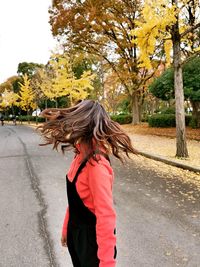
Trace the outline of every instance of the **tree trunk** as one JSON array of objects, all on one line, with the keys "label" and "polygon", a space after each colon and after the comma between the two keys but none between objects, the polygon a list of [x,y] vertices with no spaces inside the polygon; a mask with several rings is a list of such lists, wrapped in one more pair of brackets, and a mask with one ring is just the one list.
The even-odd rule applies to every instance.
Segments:
[{"label": "tree trunk", "polygon": [[[172,31],[173,53],[174,76],[174,78],[175,98],[176,114],[176,157],[186,158],[188,157],[188,153],[186,141],[185,122],[184,100],[183,83],[182,69],[181,62],[180,40],[178,17],[177,16],[177,21],[173,26]],[[174,2],[177,6],[177,0],[174,0]]]},{"label": "tree trunk", "polygon": [[36,125],[38,125],[38,112],[37,114],[38,110],[38,106],[37,104],[36,111]]},{"label": "tree trunk", "polygon": [[28,122],[29,125],[30,123],[30,112],[31,111],[27,110]]},{"label": "tree trunk", "polygon": [[12,115],[15,115],[13,104],[11,108],[12,108]]},{"label": "tree trunk", "polygon": [[188,153],[186,141],[185,124],[184,102],[184,98],[183,89],[180,88],[183,88],[182,75],[182,68],[180,67],[174,69],[174,73],[175,77],[174,76],[175,88],[176,110],[176,146],[177,144],[176,151],[176,157],[181,157],[186,158],[188,157]]},{"label": "tree trunk", "polygon": [[55,107],[58,108],[58,101],[59,100],[55,99]]},{"label": "tree trunk", "polygon": [[101,103],[102,101],[103,106],[105,106],[106,93],[105,88],[105,74],[103,68],[103,60],[101,60],[100,63],[100,70],[99,68],[100,72],[99,70],[100,76],[100,81],[102,88],[102,98]]},{"label": "tree trunk", "polygon": [[192,101],[191,99],[190,103],[191,101],[192,109],[192,117],[196,120],[197,126],[196,124],[197,128],[200,128],[200,101]]},{"label": "tree trunk", "polygon": [[133,115],[132,120],[132,124],[135,125],[139,124],[140,120],[139,108],[138,97],[137,93],[134,93],[132,97],[132,117]]},{"label": "tree trunk", "polygon": [[[45,109],[49,108],[48,107],[47,99],[45,99]],[[45,122],[47,122],[47,118],[45,118]]]},{"label": "tree trunk", "polygon": [[47,99],[45,99],[45,109],[47,109],[48,108]]}]

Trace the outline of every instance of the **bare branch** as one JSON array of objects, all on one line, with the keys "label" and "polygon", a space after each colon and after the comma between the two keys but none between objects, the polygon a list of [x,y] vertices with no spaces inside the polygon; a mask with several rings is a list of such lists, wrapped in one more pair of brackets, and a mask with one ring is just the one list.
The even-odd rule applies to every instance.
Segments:
[{"label": "bare branch", "polygon": [[181,39],[183,37],[187,34],[191,32],[200,27],[200,23],[197,24],[193,26],[192,26],[186,30],[186,31],[181,34],[180,35]]}]

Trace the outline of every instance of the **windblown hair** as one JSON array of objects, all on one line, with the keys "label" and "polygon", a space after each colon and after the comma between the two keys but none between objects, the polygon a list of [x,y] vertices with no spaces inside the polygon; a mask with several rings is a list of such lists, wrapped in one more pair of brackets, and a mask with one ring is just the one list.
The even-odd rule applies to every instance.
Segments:
[{"label": "windblown hair", "polygon": [[52,108],[46,109],[41,113],[41,117],[47,118],[47,122],[40,126],[41,133],[46,142],[44,145],[53,144],[53,149],[57,149],[60,144],[63,151],[73,147],[76,149],[77,142],[85,145],[83,146],[87,148],[86,155],[99,149],[103,149],[104,152],[108,154],[111,153],[122,161],[121,152],[125,152],[128,157],[130,153],[138,154],[132,145],[129,136],[123,131],[118,123],[113,121],[108,115],[103,107],[99,102],[91,100],[83,100],[73,107],[61,109]]}]

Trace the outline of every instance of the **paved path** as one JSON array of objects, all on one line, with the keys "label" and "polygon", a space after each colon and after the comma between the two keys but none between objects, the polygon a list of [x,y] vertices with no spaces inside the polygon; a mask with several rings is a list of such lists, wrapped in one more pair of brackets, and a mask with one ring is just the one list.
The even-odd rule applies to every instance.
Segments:
[{"label": "paved path", "polygon": [[187,145],[189,154],[189,158],[185,159],[181,159],[175,158],[176,150],[176,138],[173,138],[161,136],[139,134],[131,133],[129,131],[129,134],[135,147],[140,151],[157,157],[164,158],[170,161],[190,167],[188,169],[193,168],[198,172],[200,172],[200,143],[199,141],[191,140],[187,140]]},{"label": "paved path", "polygon": [[[115,173],[114,197],[118,218],[117,226],[118,244],[118,262],[117,267],[170,267],[179,266],[200,267],[200,262],[200,216],[200,188],[191,182],[189,178],[198,179],[198,175],[193,177],[187,172],[161,163],[157,163],[142,157],[134,157],[123,166],[112,158],[112,163]],[[65,173],[69,166],[72,155],[63,156],[53,151],[48,147],[39,147],[40,138],[33,129],[23,126],[9,126],[0,127],[0,201],[1,205],[0,214],[0,267],[30,267],[63,266],[72,267],[67,251],[60,246],[60,237],[61,227],[66,205],[65,180]]]}]

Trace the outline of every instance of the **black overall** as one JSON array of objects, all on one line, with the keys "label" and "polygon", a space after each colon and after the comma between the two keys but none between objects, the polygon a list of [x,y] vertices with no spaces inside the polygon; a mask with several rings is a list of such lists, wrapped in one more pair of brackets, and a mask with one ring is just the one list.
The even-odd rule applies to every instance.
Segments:
[{"label": "black overall", "polygon": [[99,260],[97,256],[97,250],[98,248],[96,240],[96,217],[83,203],[76,189],[76,183],[79,175],[81,171],[85,166],[87,162],[89,157],[83,161],[78,169],[76,174],[72,182],[69,181],[68,176],[66,180],[67,182],[67,190],[69,209],[69,217],[67,235],[67,243],[69,252],[71,256],[74,267],[99,267]]}]

